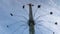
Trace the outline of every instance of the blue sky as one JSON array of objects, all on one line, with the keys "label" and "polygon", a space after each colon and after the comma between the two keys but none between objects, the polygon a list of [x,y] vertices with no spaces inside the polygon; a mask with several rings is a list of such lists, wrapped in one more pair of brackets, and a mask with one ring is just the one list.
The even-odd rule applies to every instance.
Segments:
[{"label": "blue sky", "polygon": [[[32,3],[34,5],[32,8],[33,10],[32,11],[33,11],[33,16],[36,24],[35,26],[35,34],[53,34],[53,32],[55,32],[55,34],[60,34],[59,32],[60,30],[59,29],[60,29],[59,25],[60,26],[60,23],[59,22],[60,22],[59,20],[60,20],[60,0],[0,0],[0,34],[29,34],[29,27],[27,23],[28,23],[28,19],[29,19],[29,6],[27,4]],[[53,23],[56,21],[58,22],[58,25],[57,26]],[[51,12],[51,11],[53,12],[53,15],[50,15],[49,12]],[[41,5],[41,8],[37,8],[38,5]],[[10,13],[13,13],[14,16],[11,16]],[[25,8],[23,9],[22,6],[25,5]],[[36,19],[38,16],[42,16],[37,19]],[[9,27],[7,28],[7,24]],[[36,14],[35,11],[37,11]],[[34,16],[34,13],[35,13],[35,16]],[[40,22],[41,19],[41,22]],[[40,24],[40,25],[37,25]],[[25,16],[23,17],[23,16]],[[26,17],[24,18],[24,17]],[[25,19],[25,18],[27,18]]]}]

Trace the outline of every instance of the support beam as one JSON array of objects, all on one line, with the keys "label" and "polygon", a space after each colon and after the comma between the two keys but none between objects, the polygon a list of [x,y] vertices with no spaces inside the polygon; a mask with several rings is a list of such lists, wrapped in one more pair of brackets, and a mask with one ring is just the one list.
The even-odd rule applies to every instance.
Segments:
[{"label": "support beam", "polygon": [[29,6],[29,25],[28,23],[29,27],[29,34],[35,34],[35,32],[34,25],[35,25],[32,12],[32,4],[28,4]]}]

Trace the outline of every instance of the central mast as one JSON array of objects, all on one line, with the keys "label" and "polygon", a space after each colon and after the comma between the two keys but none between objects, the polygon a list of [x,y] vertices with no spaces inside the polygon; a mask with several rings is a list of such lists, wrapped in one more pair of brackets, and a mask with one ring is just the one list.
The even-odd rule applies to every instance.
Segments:
[{"label": "central mast", "polygon": [[34,25],[35,25],[32,12],[32,7],[33,5],[32,4],[28,4],[29,6],[29,34],[35,34],[35,32]]}]

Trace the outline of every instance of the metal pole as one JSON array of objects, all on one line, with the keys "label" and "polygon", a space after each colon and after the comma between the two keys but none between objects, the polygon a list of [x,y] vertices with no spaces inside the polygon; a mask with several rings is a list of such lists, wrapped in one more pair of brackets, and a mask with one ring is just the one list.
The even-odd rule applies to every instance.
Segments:
[{"label": "metal pole", "polygon": [[35,32],[34,25],[35,25],[32,13],[32,4],[29,4],[29,34],[35,34]]}]

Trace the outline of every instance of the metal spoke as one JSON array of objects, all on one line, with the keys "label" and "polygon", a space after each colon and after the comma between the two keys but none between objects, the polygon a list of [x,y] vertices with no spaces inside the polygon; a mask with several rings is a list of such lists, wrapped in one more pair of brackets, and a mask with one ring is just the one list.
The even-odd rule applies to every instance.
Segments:
[{"label": "metal spoke", "polygon": [[35,10],[34,14],[34,18],[36,14],[38,9],[42,6],[40,5],[37,6],[39,7]]},{"label": "metal spoke", "polygon": [[36,24],[39,26],[41,26],[51,31],[52,31],[52,30],[45,26],[41,24]]},{"label": "metal spoke", "polygon": [[39,30],[41,29],[36,26],[37,29],[41,32],[41,34],[43,33]]},{"label": "metal spoke", "polygon": [[24,11],[26,11],[26,14],[28,14],[28,12],[25,8]]},{"label": "metal spoke", "polygon": [[36,25],[37,24],[43,22],[43,20],[37,20],[39,21],[35,20]]},{"label": "metal spoke", "polygon": [[25,5],[22,6],[24,11],[26,11],[26,14],[28,14],[28,12],[25,8]]},{"label": "metal spoke", "polygon": [[28,20],[25,16],[21,15],[15,15],[13,16],[22,17],[26,20]]},{"label": "metal spoke", "polygon": [[24,28],[24,30],[28,28],[27,27],[26,25],[19,25],[21,26],[17,28],[16,30],[11,33],[13,34],[20,29],[20,27],[25,26],[26,26],[26,28]]},{"label": "metal spoke", "polygon": [[34,18],[37,12],[38,8],[37,8],[34,13]]},{"label": "metal spoke", "polygon": [[35,20],[37,20],[41,17],[39,15]]},{"label": "metal spoke", "polygon": [[23,22],[26,24],[28,24],[24,21],[20,21],[7,25],[7,27],[10,27],[18,23]]},{"label": "metal spoke", "polygon": [[37,16],[35,20],[37,20],[41,17],[43,17],[47,15],[42,15],[40,16],[39,14],[38,18]]},{"label": "metal spoke", "polygon": [[12,16],[22,17],[26,20],[28,20],[25,16],[21,15],[14,15],[11,13],[9,14]]},{"label": "metal spoke", "polygon": [[[28,27],[25,27],[27,28],[24,28],[25,31]],[[23,34],[24,30],[22,33]]]}]

